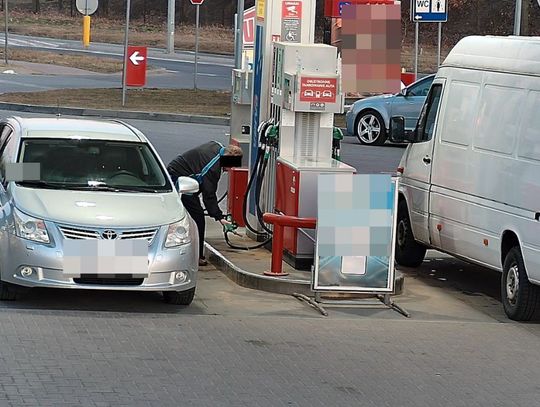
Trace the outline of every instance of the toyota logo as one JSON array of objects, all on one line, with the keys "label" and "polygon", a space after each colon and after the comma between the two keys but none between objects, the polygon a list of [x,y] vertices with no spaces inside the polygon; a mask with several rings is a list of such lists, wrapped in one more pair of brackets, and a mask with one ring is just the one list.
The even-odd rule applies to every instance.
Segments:
[{"label": "toyota logo", "polygon": [[102,234],[103,239],[112,240],[116,239],[118,235],[117,234],[115,231],[111,230],[105,230]]}]

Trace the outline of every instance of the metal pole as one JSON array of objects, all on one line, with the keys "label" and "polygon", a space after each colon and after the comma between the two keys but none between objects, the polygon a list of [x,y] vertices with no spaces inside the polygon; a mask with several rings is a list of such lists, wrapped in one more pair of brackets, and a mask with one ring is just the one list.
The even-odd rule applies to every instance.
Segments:
[{"label": "metal pole", "polygon": [[129,29],[130,7],[131,3],[130,0],[127,0],[126,11],[126,25],[125,32],[124,53],[123,64],[122,87],[122,106],[125,106],[126,96],[126,86],[127,64],[127,60],[128,38]]},{"label": "metal pole", "polygon": [[198,53],[199,33],[199,9],[200,7],[198,3],[196,6],[196,33],[195,54],[194,75],[194,89],[197,89],[197,84],[198,64],[197,66],[198,60]]},{"label": "metal pole", "polygon": [[419,37],[419,24],[417,21],[415,24],[415,64],[414,66],[415,80],[417,80],[418,72],[418,57]]},{"label": "metal pole", "polygon": [[244,10],[244,6],[245,0],[238,0],[237,7],[237,14],[236,19],[237,23],[236,31],[237,29],[237,38],[235,54],[235,68],[240,69],[242,65],[242,60],[243,38],[243,30]]},{"label": "metal pole", "polygon": [[175,0],[168,0],[168,23],[167,46],[167,52],[170,54],[174,53],[175,39]]},{"label": "metal pole", "polygon": [[441,51],[442,33],[442,22],[439,22],[438,25],[438,52],[437,67],[440,67],[441,55]]},{"label": "metal pole", "polygon": [[5,43],[4,50],[5,64],[8,65],[8,0],[4,0],[4,4],[5,24]]},{"label": "metal pole", "polygon": [[524,0],[516,0],[515,12],[514,31],[514,35],[515,35],[519,36],[521,31],[521,26],[522,6],[522,1]]}]

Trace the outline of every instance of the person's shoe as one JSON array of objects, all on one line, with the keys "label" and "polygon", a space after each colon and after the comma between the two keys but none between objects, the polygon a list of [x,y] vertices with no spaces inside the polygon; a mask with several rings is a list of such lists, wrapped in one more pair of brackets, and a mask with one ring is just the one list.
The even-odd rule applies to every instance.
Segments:
[{"label": "person's shoe", "polygon": [[208,265],[208,262],[204,259],[199,259],[199,266],[204,266]]}]

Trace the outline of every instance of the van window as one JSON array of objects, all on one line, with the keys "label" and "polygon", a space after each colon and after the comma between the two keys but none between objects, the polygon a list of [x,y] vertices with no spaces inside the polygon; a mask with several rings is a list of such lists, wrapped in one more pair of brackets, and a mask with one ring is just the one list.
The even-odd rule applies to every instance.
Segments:
[{"label": "van window", "polygon": [[435,121],[442,91],[442,84],[435,84],[431,89],[425,104],[424,105],[418,122],[417,135],[417,140],[421,142],[432,140],[435,125]]},{"label": "van window", "polygon": [[474,148],[498,153],[508,155],[512,154],[519,129],[520,118],[525,106],[526,96],[524,90],[514,88],[491,85],[486,85],[483,90],[482,101],[479,107],[477,131],[475,132],[474,143]]},{"label": "van window", "polygon": [[475,116],[480,86],[472,83],[452,81],[448,88],[447,105],[445,106],[444,121],[444,130],[441,134],[441,142],[443,142],[465,146],[469,145],[475,130]]},{"label": "van window", "polygon": [[524,118],[523,118],[518,151],[518,157],[533,160],[540,161],[540,144],[538,136],[538,132],[540,128],[540,101],[540,92],[536,91],[531,91],[527,100],[524,104]]}]

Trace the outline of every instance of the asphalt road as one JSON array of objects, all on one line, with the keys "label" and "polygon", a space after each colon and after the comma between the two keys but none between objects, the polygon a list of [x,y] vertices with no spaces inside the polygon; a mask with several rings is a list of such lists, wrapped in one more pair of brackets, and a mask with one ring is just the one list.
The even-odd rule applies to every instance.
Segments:
[{"label": "asphalt road", "polygon": [[[17,74],[0,74],[0,88],[2,93],[13,92],[30,92],[44,90],[71,88],[118,88],[122,86],[122,79],[121,74],[83,74],[57,75],[54,67],[49,74],[39,75]],[[147,88],[193,88],[194,82],[194,52],[180,51],[170,55],[163,49],[148,48],[148,64],[162,69],[156,72],[148,71],[147,76]],[[123,47],[119,45],[93,43],[86,49],[77,41],[10,35],[8,41],[9,47],[51,51],[56,52],[92,55],[122,59],[123,53]],[[199,54],[198,63],[197,88],[211,90],[230,90],[231,82],[231,70],[234,66],[234,62],[231,56],[208,54]],[[4,45],[4,35],[0,39],[0,47]]]}]

